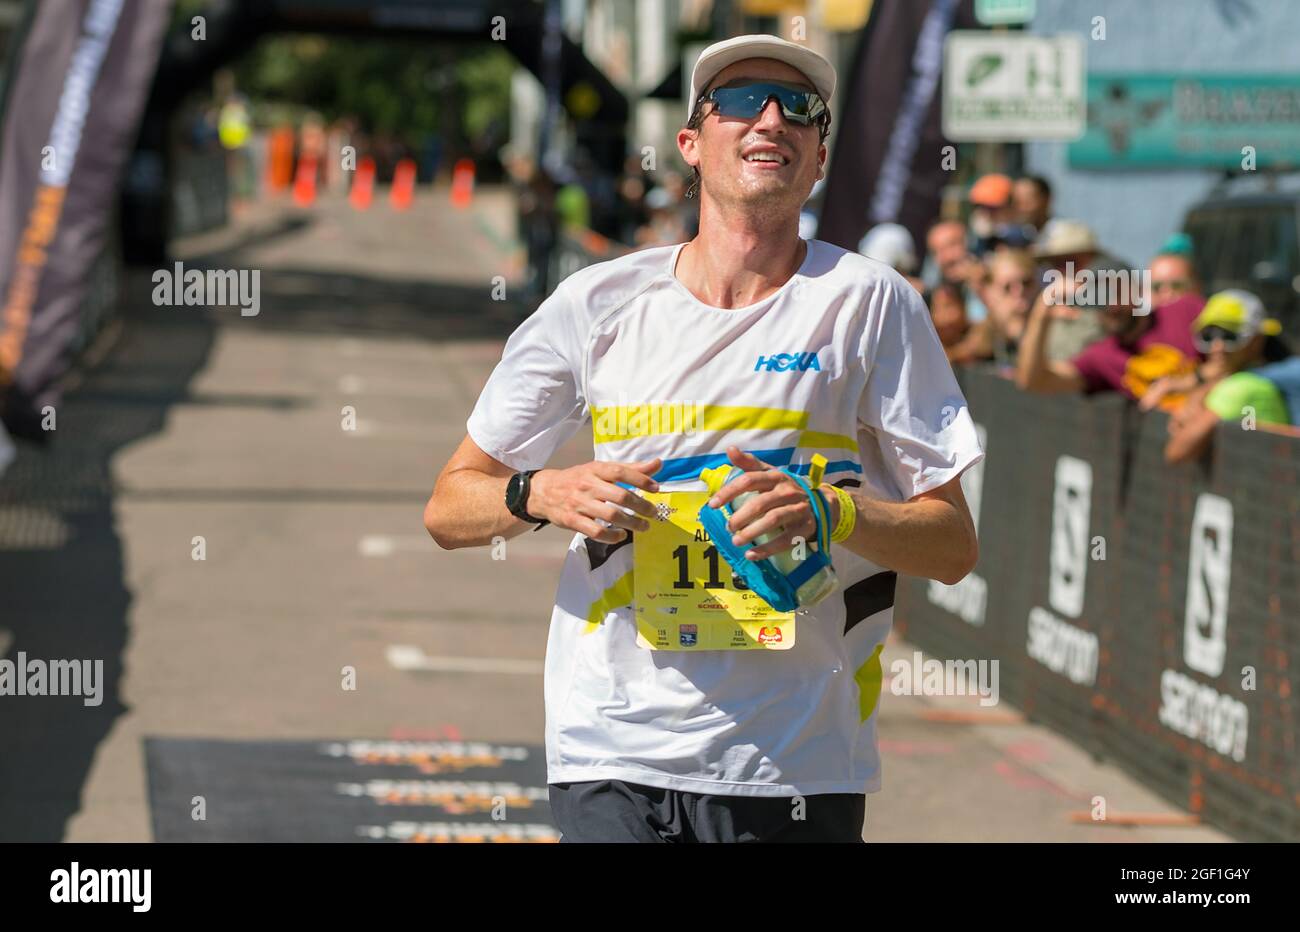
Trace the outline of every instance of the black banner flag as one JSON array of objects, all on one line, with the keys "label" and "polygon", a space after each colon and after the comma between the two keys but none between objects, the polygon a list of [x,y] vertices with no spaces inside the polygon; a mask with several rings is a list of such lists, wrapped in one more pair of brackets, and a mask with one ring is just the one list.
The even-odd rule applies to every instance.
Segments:
[{"label": "black banner flag", "polygon": [[942,188],[948,176],[941,148],[947,144],[940,128],[943,48],[947,34],[954,28],[977,28],[970,0],[876,0],[859,42],[847,86],[834,158],[830,167],[817,238],[855,251],[866,230],[881,222],[896,222],[909,229],[920,253],[928,225],[937,217]]},{"label": "black banner flag", "polygon": [[39,437],[42,409],[58,402],[58,381],[67,369],[79,328],[78,312],[89,285],[91,271],[104,246],[120,175],[133,143],[172,8],[169,0],[44,0],[29,10],[27,29],[10,66],[0,132],[0,415],[13,434]]}]

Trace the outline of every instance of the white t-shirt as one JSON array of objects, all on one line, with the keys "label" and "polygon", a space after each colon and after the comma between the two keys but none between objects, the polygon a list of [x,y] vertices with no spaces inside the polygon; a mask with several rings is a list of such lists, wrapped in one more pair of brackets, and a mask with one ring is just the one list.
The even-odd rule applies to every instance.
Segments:
[{"label": "white t-shirt", "polygon": [[[983,457],[967,407],[920,296],[892,268],[822,241],[811,240],[799,271],[775,293],[750,306],[726,310],[701,303],[673,274],[681,245],[647,249],[576,271],[514,332],[467,423],[469,436],[489,455],[517,471],[544,467],[558,446],[584,425],[591,425],[598,460],[639,461],[661,457],[660,489],[704,490],[700,469],[725,462],[729,443],[777,466],[807,464],[815,452],[829,459],[824,481],[850,486],[880,500],[902,501],[945,484]],[[548,783],[612,779],[696,793],[761,796],[875,792],[881,785],[874,713],[882,680],[878,651],[892,624],[894,575],[835,544],[831,554],[842,588],[799,617],[797,641],[789,651],[651,651],[640,647],[625,578],[632,570],[632,545],[601,545],[575,533],[566,558],[552,614],[545,669]],[[688,419],[662,414],[680,404],[692,413]]]}]

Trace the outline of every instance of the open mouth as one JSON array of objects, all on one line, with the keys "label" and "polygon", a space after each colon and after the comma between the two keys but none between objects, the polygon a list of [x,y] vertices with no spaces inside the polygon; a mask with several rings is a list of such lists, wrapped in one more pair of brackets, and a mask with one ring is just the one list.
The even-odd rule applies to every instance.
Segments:
[{"label": "open mouth", "polygon": [[777,168],[785,166],[789,164],[789,159],[777,152],[773,151],[765,151],[746,154],[741,158],[746,162],[764,167]]}]

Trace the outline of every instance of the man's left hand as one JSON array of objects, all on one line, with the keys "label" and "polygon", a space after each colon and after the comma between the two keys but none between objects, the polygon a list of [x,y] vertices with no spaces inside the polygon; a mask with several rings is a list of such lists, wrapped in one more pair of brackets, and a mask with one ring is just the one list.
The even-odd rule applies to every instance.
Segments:
[{"label": "man's left hand", "polygon": [[[756,538],[779,527],[785,529],[781,535],[768,543],[754,547],[745,553],[748,559],[757,561],[793,548],[798,537],[805,542],[816,540],[816,522],[811,503],[803,488],[787,474],[735,446],[729,446],[727,450],[730,463],[746,471],[744,475],[725,484],[708,502],[711,507],[718,508],[746,492],[758,493],[732,515],[726,527],[733,532],[732,543],[737,546],[746,546]],[[828,501],[832,526],[837,519],[838,501]]]}]

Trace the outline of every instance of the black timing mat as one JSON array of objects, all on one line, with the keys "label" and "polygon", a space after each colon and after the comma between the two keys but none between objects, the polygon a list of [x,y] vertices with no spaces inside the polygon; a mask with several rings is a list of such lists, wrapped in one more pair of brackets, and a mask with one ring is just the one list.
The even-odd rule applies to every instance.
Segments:
[{"label": "black timing mat", "polygon": [[558,838],[548,803],[544,750],[540,747],[467,741],[345,740],[331,741],[259,742],[146,738],[145,751],[153,832],[157,842],[555,842]]}]

